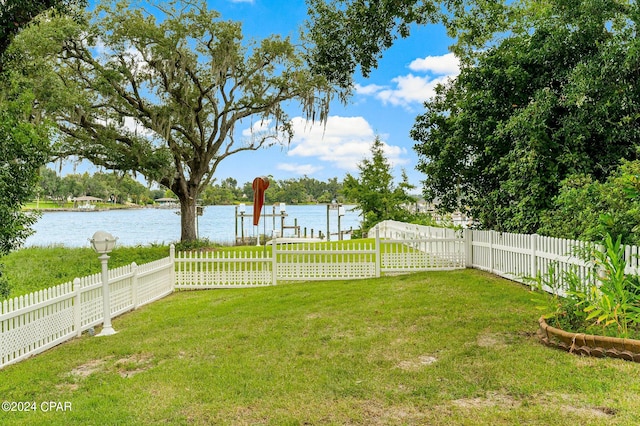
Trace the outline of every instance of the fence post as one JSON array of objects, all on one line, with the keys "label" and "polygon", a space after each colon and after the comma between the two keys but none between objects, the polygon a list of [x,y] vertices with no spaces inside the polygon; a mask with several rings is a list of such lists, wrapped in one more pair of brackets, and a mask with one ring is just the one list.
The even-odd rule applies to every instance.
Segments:
[{"label": "fence post", "polygon": [[132,295],[133,309],[136,310],[138,306],[138,286],[137,277],[138,267],[136,263],[132,261],[131,268],[132,275],[131,282],[132,289],[131,293]]},{"label": "fence post", "polygon": [[537,260],[536,256],[537,246],[537,234],[533,234],[529,236],[530,238],[531,261],[530,262],[530,277],[536,277],[537,275]]},{"label": "fence post", "polygon": [[378,229],[376,229],[375,246],[375,276],[380,278],[381,274],[381,255],[380,238]]},{"label": "fence post", "polygon": [[176,281],[175,252],[175,245],[171,243],[170,248],[170,252],[171,268],[170,272],[171,276],[171,292],[175,292]]},{"label": "fence post", "polygon": [[489,269],[491,273],[494,273],[494,261],[493,244],[495,231],[491,230],[489,233]]},{"label": "fence post", "polygon": [[271,252],[272,258],[272,285],[277,285],[277,244],[273,243],[275,244],[272,244],[272,254]]},{"label": "fence post", "polygon": [[473,230],[466,228],[463,230],[464,241],[465,241],[464,247],[465,253],[465,268],[473,268]]},{"label": "fence post", "polygon": [[73,279],[74,303],[74,326],[76,331],[76,335],[80,338],[82,331],[81,325],[82,319],[81,294],[81,280],[78,278]]}]

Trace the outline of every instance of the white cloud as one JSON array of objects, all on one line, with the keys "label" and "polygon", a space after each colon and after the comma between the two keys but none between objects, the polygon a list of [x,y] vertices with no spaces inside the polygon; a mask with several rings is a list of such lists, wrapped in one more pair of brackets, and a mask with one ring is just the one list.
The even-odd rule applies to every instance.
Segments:
[{"label": "white cloud", "polygon": [[317,172],[323,169],[323,167],[310,164],[301,164],[303,165],[292,163],[280,163],[275,167],[279,170],[290,172],[300,175],[312,175]]},{"label": "white cloud", "polygon": [[435,95],[435,89],[438,84],[445,83],[449,77],[447,76],[435,78],[416,76],[412,74],[407,74],[409,75],[396,77],[391,81],[395,83],[395,88],[388,88],[377,92],[375,96],[386,104],[387,103],[397,106],[403,106],[408,107],[414,103],[421,104]]},{"label": "white cloud", "polygon": [[440,75],[455,76],[459,74],[460,68],[460,61],[452,52],[441,56],[428,56],[424,58],[420,58],[416,59],[410,63],[409,67],[412,71],[419,72],[429,72],[435,75]]},{"label": "white cloud", "polygon": [[[314,157],[322,161],[331,163],[336,167],[349,171],[357,171],[357,165],[364,158],[370,156],[370,147],[376,136],[369,123],[362,117],[351,117],[329,116],[325,127],[322,123],[311,123],[300,117],[292,119],[295,135],[287,155],[294,157]],[[385,143],[384,148],[385,155],[392,165],[406,164],[407,160],[401,157],[406,154],[406,149],[396,146],[391,146]]]},{"label": "white cloud", "polygon": [[434,96],[436,85],[446,83],[448,79],[456,77],[460,71],[459,61],[452,52],[441,56],[429,56],[417,59],[410,63],[409,68],[416,73],[423,72],[431,75],[417,75],[413,73],[393,78],[390,85],[384,86],[373,84],[364,86],[356,85],[356,93],[365,96],[372,96],[386,104],[405,107],[409,109],[414,105],[420,105]]},{"label": "white cloud", "polygon": [[372,84],[364,86],[361,85],[356,83],[355,86],[355,91],[357,94],[366,95],[373,95],[381,90],[385,89],[385,87],[374,84]]}]

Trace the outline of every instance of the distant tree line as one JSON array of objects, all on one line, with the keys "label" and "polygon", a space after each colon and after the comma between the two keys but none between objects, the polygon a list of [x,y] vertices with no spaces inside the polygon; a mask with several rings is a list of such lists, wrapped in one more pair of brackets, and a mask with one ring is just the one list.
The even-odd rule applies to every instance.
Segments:
[{"label": "distant tree line", "polygon": [[92,174],[86,172],[82,174],[68,174],[60,177],[54,170],[45,167],[40,170],[40,180],[36,192],[39,198],[57,201],[62,204],[73,198],[83,196],[92,196],[116,203],[121,204],[129,202],[137,204],[147,204],[158,198],[164,197],[165,189],[152,190],[136,180],[130,174],[120,174],[99,172]]},{"label": "distant tree line", "polygon": [[[60,176],[51,168],[43,168],[40,173],[40,178],[36,193],[42,199],[57,201],[62,204],[73,198],[87,195],[120,204],[131,203],[143,205],[152,203],[159,198],[176,197],[171,191],[163,187],[151,189],[138,181],[128,174],[99,172],[95,173],[71,174]],[[347,201],[342,194],[342,183],[335,177],[324,182],[306,176],[294,179],[278,180],[269,175],[270,185],[265,195],[266,203],[283,202],[289,204],[327,203]],[[244,202],[249,203],[253,202],[252,181],[239,185],[237,180],[231,177],[223,180],[219,183],[214,182],[205,188],[199,198],[199,202],[204,205],[226,205]]]},{"label": "distant tree line", "polygon": [[[331,178],[326,182],[304,176],[300,178],[295,178],[283,180],[277,180],[272,176],[267,176],[271,184],[265,194],[265,204],[280,202],[291,204],[303,204],[330,203],[334,201],[342,202],[346,201],[342,193],[342,183],[338,181],[337,177]],[[218,183],[214,183],[206,187],[201,196],[202,204],[209,205],[232,204],[238,202],[253,202],[253,193],[252,182],[247,182],[240,186],[235,178],[228,178]]]}]

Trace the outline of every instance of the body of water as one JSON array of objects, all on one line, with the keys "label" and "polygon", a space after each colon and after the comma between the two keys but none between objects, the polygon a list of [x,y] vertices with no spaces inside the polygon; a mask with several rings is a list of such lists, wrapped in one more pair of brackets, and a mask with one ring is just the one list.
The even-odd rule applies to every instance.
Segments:
[{"label": "body of water", "polygon": [[[25,241],[25,247],[63,245],[69,247],[89,247],[89,240],[96,231],[101,230],[107,231],[118,238],[118,245],[132,246],[175,242],[180,240],[180,216],[176,213],[175,209],[137,209],[94,211],[73,211],[45,212],[33,227],[35,233]],[[241,219],[235,217],[235,206],[207,206],[198,220],[199,237],[222,243],[234,243],[236,227],[241,236]],[[302,234],[306,228],[309,237],[312,229],[316,237],[320,231],[325,235],[327,231],[327,205],[318,205],[292,206],[286,205],[285,226],[293,226],[296,218]],[[353,210],[353,206],[345,206],[345,213],[341,220],[341,231],[359,228],[359,212]],[[280,230],[281,220],[279,216],[274,219],[270,217],[261,218],[258,233],[271,235],[274,224],[276,230]],[[244,221],[244,237],[254,236],[256,232],[252,223],[251,205],[248,205]],[[338,232],[338,210],[330,209],[329,214],[329,230],[333,234]],[[293,236],[293,229],[284,229],[284,236]],[[268,205],[263,211],[268,214],[273,214],[273,209]],[[331,240],[337,240],[337,235],[331,235]],[[276,206],[276,215],[280,211]]]}]

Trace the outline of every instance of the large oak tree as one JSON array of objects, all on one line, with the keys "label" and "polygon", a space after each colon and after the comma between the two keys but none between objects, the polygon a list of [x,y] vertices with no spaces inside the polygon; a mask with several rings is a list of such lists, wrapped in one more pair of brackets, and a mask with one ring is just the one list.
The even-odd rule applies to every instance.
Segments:
[{"label": "large oak tree", "polygon": [[[37,76],[44,84],[35,89],[44,112],[58,123],[62,135],[57,147],[59,155],[76,155],[108,169],[134,171],[173,190],[181,205],[181,237],[183,241],[195,239],[196,202],[200,193],[212,180],[216,169],[222,160],[241,151],[257,150],[275,143],[287,143],[292,136],[292,128],[283,104],[293,101],[301,105],[302,112],[310,119],[324,120],[327,116],[331,90],[324,77],[312,73],[307,67],[297,46],[289,39],[273,36],[260,41],[243,41],[240,23],[222,20],[216,11],[208,9],[205,2],[179,2],[146,10],[133,8],[126,2],[101,5],[88,19],[85,27],[68,20],[42,23],[38,31],[23,35],[24,47],[36,55],[43,49],[53,49],[53,74]],[[238,138],[239,125],[253,130],[250,136]],[[61,46],[55,52],[55,41]]]}]

